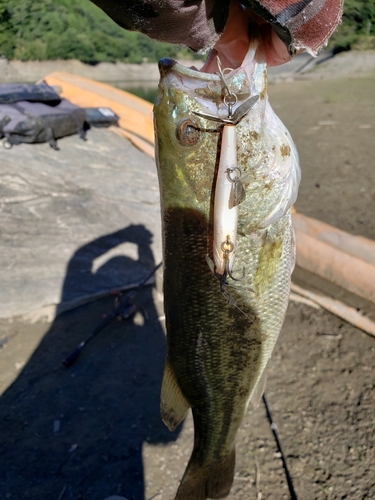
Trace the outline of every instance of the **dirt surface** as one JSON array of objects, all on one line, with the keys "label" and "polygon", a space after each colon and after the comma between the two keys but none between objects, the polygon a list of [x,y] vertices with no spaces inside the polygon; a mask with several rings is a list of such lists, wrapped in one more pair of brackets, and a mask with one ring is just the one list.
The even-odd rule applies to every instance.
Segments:
[{"label": "dirt surface", "polygon": [[374,154],[375,120],[375,69],[372,77],[313,80],[273,85],[269,87],[270,100],[276,112],[289,129],[296,143],[299,152],[302,172],[302,180],[296,207],[297,211],[324,221],[351,233],[375,239],[375,220],[373,216],[375,204],[375,165]]},{"label": "dirt surface", "polygon": [[15,146],[9,150],[0,146],[0,224],[1,228],[0,259],[1,276],[0,285],[0,319],[17,315],[34,315],[39,309],[43,315],[47,307],[59,304],[60,311],[68,304],[85,296],[133,283],[141,278],[150,266],[149,254],[161,255],[159,193],[154,161],[121,137],[105,129],[91,128],[84,142],[76,135],[59,140],[59,150],[55,151],[47,143]]},{"label": "dirt surface", "polygon": [[[1,431],[0,498],[13,500],[70,499],[102,500],[111,495],[120,495],[130,500],[172,500],[189,457],[193,438],[191,415],[175,433],[170,433],[159,420],[158,401],[165,347],[161,296],[157,289],[148,287],[136,297],[141,312],[132,320],[114,321],[87,346],[72,368],[64,368],[60,363],[90,332],[113,306],[113,298],[104,299],[59,316],[52,324],[28,324],[16,320],[0,320],[0,354],[1,372],[0,427]],[[266,393],[289,465],[299,500],[375,499],[375,340],[328,313],[302,304],[291,303],[270,366]],[[303,177],[297,210],[355,234],[375,238],[374,206],[375,198],[374,139],[375,119],[375,77],[358,79],[316,80],[281,84],[270,87],[271,100],[275,109],[291,131],[300,152]],[[290,498],[281,461],[263,407],[248,410],[238,435],[236,476],[229,500],[278,500]],[[355,307],[363,309],[375,320],[375,306],[297,268],[294,277],[296,283],[342,299]]]}]

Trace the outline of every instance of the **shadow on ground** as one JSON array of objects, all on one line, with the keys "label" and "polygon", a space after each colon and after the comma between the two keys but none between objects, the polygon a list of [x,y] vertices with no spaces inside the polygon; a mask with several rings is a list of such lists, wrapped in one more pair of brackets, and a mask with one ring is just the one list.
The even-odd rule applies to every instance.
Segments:
[{"label": "shadow on ground", "polygon": [[[176,440],[179,431],[171,434],[161,422],[159,410],[159,395],[166,344],[151,286],[144,288],[135,299],[140,311],[136,320],[114,321],[89,344],[72,367],[66,369],[61,362],[91,331],[102,320],[103,314],[111,310],[115,299],[110,297],[58,316],[16,380],[0,398],[1,443],[1,498],[38,500],[63,498],[101,500],[110,495],[122,495],[131,500],[144,500],[144,484],[142,454],[142,443],[166,443]],[[69,263],[62,293],[62,301],[78,287],[84,288],[85,280],[103,282],[103,273],[114,273],[132,267],[138,271],[142,265],[144,275],[155,265],[150,247],[151,235],[143,226],[130,226],[119,232],[102,237],[79,249]],[[91,273],[92,261],[125,241],[138,245],[138,260],[123,256],[117,256],[104,263],[95,273]]]}]

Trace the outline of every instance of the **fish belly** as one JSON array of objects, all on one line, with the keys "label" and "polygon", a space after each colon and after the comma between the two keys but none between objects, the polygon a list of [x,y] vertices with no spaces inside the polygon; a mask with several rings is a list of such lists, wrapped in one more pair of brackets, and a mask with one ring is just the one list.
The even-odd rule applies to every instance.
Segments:
[{"label": "fish belly", "polygon": [[[263,231],[244,237],[238,236],[236,259],[246,267],[245,279],[239,284],[239,290],[228,288],[230,303],[222,294],[217,280],[212,274],[204,259],[209,241],[209,224],[202,214],[193,209],[176,207],[167,209],[164,214],[164,236],[165,240],[164,267],[164,289],[167,336],[167,363],[177,384],[193,413],[195,429],[194,449],[187,474],[197,476],[192,498],[199,499],[198,484],[202,483],[207,491],[207,470],[214,485],[224,477],[228,461],[234,465],[234,446],[235,436],[251,396],[265,369],[283,322],[288,300],[290,279],[290,256],[293,249],[293,237],[290,211],[281,219]],[[233,476],[233,470],[227,472],[226,481],[217,487],[221,493],[229,491]],[[180,491],[181,499],[189,498],[189,494]],[[168,415],[168,404],[163,411]],[[247,286],[252,288],[252,292],[246,291]]]}]

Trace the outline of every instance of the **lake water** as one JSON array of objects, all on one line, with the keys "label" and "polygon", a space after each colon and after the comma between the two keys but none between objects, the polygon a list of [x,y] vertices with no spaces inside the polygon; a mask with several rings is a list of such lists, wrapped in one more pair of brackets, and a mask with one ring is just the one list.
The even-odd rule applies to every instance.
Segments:
[{"label": "lake water", "polygon": [[122,90],[125,90],[154,104],[156,98],[158,82],[157,81],[143,82],[129,82],[120,81],[116,82],[110,82],[109,84]]}]

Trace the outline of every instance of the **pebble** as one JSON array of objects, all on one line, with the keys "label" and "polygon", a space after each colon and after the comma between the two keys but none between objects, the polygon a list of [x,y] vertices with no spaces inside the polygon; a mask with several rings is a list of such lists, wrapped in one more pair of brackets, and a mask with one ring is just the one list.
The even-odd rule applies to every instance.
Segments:
[{"label": "pebble", "polygon": [[128,499],[122,496],[114,495],[112,496],[110,496],[104,499],[105,500],[128,500]]},{"label": "pebble", "polygon": [[61,425],[61,421],[59,420],[55,420],[53,423],[53,430],[54,434],[56,434],[60,431]]}]

